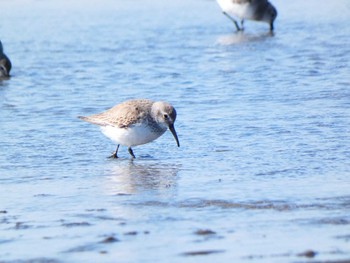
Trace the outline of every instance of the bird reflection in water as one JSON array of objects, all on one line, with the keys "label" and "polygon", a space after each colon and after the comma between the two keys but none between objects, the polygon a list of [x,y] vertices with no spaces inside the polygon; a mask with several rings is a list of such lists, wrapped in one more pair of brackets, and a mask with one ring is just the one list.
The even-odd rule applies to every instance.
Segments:
[{"label": "bird reflection in water", "polygon": [[233,34],[221,36],[217,39],[217,43],[221,45],[231,45],[244,43],[259,42],[267,40],[275,35],[274,34],[273,32],[265,32],[258,34],[251,34],[243,33],[242,31],[238,31],[238,32]]},{"label": "bird reflection in water", "polygon": [[117,195],[128,194],[151,191],[157,191],[157,193],[169,193],[169,188],[176,189],[177,179],[177,174],[180,166],[174,164],[153,162],[148,161],[141,163],[136,163],[131,160],[126,162],[114,163],[110,170],[106,171],[111,181],[108,181],[108,190]]}]

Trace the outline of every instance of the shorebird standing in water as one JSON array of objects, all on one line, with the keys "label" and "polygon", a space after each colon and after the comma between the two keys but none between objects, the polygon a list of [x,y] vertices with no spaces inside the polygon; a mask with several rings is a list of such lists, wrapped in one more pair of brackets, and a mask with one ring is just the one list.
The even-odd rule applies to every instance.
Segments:
[{"label": "shorebird standing in water", "polygon": [[130,154],[134,159],[135,156],[131,147],[148,143],[160,137],[168,129],[171,131],[176,141],[178,147],[180,146],[177,134],[174,127],[174,123],[176,119],[176,109],[168,103],[161,101],[155,102],[144,99],[137,99],[123,102],[103,112],[85,117],[80,115],[78,118],[90,123],[100,126],[102,133],[116,143],[118,144],[115,153],[110,157],[118,158],[118,150],[120,145],[127,146]]},{"label": "shorebird standing in water", "polygon": [[[250,20],[266,22],[270,25],[270,31],[273,31],[274,27],[273,24],[275,19],[277,15],[277,11],[275,7],[267,0],[217,0],[218,3],[222,10],[224,15],[228,17],[235,25],[238,31],[243,31],[244,29],[243,25],[245,19]],[[238,23],[232,16],[239,18],[241,21],[241,28]]]},{"label": "shorebird standing in water", "polygon": [[12,66],[11,62],[8,57],[4,54],[3,50],[3,46],[1,40],[0,42],[0,78],[5,77],[9,77],[9,74]]}]

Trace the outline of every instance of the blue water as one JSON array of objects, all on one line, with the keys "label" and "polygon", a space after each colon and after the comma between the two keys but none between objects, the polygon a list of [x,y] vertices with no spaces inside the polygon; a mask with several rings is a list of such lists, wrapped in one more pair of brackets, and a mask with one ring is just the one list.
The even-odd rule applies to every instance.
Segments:
[{"label": "blue water", "polygon": [[[350,62],[349,27],[350,5],[347,0],[327,1],[273,1],[279,12],[273,36],[268,33],[268,25],[247,21],[245,33],[236,33],[233,24],[222,15],[216,1],[196,0],[163,1],[157,0],[105,1],[65,1],[1,0],[0,35],[6,53],[12,61],[11,79],[0,81],[0,262],[7,262],[162,262],[309,262],[350,260]],[[178,116],[175,124],[181,145],[179,149],[169,131],[155,142],[134,148],[136,159],[132,162],[126,148],[119,149],[120,160],[107,159],[116,146],[101,134],[97,127],[80,121],[76,116],[97,113],[130,98],[145,98],[170,101],[177,110]],[[316,253],[312,259],[305,256],[308,250]]]}]

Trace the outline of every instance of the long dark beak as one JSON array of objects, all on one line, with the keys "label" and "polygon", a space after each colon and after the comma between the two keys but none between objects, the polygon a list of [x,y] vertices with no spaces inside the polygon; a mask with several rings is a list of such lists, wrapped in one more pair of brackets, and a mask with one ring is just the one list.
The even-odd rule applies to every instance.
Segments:
[{"label": "long dark beak", "polygon": [[180,145],[176,131],[173,124],[170,124],[169,127],[169,129],[173,135],[176,141],[178,147],[180,147]]}]

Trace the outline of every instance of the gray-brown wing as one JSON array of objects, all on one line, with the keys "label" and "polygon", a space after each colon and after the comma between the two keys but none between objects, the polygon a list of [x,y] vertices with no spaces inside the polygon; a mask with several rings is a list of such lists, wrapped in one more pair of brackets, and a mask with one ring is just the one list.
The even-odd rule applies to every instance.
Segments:
[{"label": "gray-brown wing", "polygon": [[79,118],[85,121],[96,125],[103,126],[113,126],[121,128],[126,128],[138,122],[147,117],[147,114],[150,112],[153,102],[146,100],[131,100],[117,105],[101,113],[96,114],[85,117],[80,115]]}]

